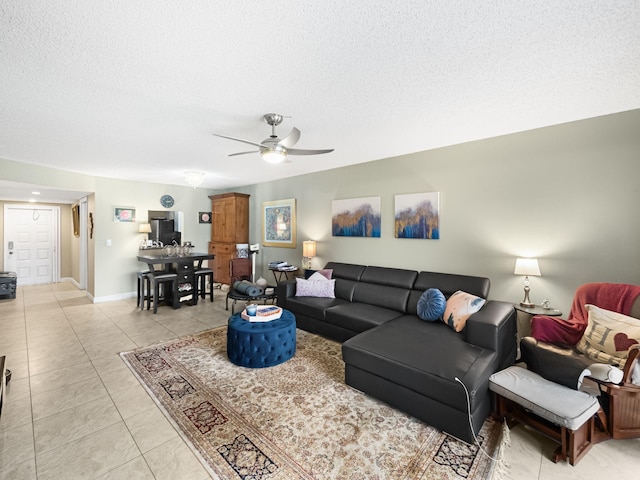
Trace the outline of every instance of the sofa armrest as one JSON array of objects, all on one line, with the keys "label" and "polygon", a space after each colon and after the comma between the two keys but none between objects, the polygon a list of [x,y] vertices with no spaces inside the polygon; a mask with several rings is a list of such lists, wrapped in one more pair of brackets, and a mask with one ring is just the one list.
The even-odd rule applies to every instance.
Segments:
[{"label": "sofa armrest", "polygon": [[466,335],[465,339],[469,343],[495,351],[498,355],[499,367],[504,369],[515,361],[517,349],[516,328],[516,312],[512,303],[490,300],[477,312],[468,319],[464,331]]},{"label": "sofa armrest", "polygon": [[294,278],[293,280],[289,280],[283,281],[278,282],[276,287],[277,305],[283,308],[286,308],[286,300],[287,298],[295,296],[296,290],[296,282]]}]

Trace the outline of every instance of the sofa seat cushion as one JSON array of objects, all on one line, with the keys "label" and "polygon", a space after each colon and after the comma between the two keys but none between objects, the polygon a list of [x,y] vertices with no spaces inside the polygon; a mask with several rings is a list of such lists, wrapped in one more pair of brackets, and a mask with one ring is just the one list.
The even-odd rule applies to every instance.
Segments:
[{"label": "sofa seat cushion", "polygon": [[331,307],[325,313],[325,321],[329,323],[343,327],[356,332],[363,332],[377,326],[394,319],[400,317],[403,313],[390,309],[370,304],[353,302],[355,303],[345,303]]},{"label": "sofa seat cushion", "polygon": [[325,312],[328,308],[350,303],[348,301],[338,298],[308,297],[288,297],[286,303],[286,308],[295,314],[298,313],[302,313],[308,317],[318,320],[325,320]]},{"label": "sofa seat cushion", "polygon": [[467,411],[467,405],[463,387],[455,380],[456,376],[464,383],[469,392],[472,412],[483,399],[478,397],[488,395],[488,378],[496,369],[497,357],[495,352],[464,342],[463,337],[442,323],[427,323],[412,315],[406,315],[358,335],[346,341],[342,347],[343,358],[346,363],[401,385],[430,398],[436,399],[460,411]]}]

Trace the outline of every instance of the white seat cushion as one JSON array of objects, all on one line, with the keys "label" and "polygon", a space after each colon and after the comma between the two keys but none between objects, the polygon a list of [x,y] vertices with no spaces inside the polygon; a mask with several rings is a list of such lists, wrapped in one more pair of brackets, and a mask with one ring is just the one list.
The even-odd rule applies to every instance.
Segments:
[{"label": "white seat cushion", "polygon": [[489,388],[496,393],[522,406],[537,415],[557,425],[563,426],[571,430],[576,430],[592,417],[599,410],[599,404],[596,398],[586,393],[571,389],[547,380],[534,372],[518,366],[513,366],[493,374],[489,380]]}]

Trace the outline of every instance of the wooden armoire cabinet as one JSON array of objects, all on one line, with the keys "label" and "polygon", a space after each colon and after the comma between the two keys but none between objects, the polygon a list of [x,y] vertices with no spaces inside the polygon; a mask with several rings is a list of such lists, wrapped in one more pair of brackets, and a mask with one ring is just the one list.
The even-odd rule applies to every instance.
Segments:
[{"label": "wooden armoire cabinet", "polygon": [[214,271],[214,282],[230,284],[230,261],[236,257],[236,244],[249,244],[249,195],[235,192],[209,196],[212,202],[212,211],[211,240],[209,244],[208,252],[215,255],[214,261],[209,263]]}]

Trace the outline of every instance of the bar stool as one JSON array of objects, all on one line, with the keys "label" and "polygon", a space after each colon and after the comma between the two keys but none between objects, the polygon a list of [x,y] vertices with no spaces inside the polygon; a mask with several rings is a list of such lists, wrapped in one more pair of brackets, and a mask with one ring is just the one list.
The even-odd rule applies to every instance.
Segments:
[{"label": "bar stool", "polygon": [[175,295],[177,288],[177,273],[151,272],[146,275],[153,288],[153,296],[150,291],[147,300],[147,310],[150,310],[150,303],[152,298],[154,303],[153,310],[155,315],[157,312],[157,307],[160,300],[159,289],[160,285],[164,283],[165,294],[166,296],[166,284],[170,283],[173,300],[173,308],[177,308],[176,304],[177,300],[177,295]]},{"label": "bar stool", "polygon": [[137,274],[137,306],[144,310],[145,301],[150,293],[150,282],[148,276],[146,276],[150,273],[149,269],[144,271],[139,271]]},{"label": "bar stool", "polygon": [[213,285],[214,281],[213,270],[210,268],[202,267],[202,262],[200,261],[197,266],[195,272],[197,291],[196,295],[199,294],[202,299],[206,299],[206,285],[208,280],[210,284],[210,301],[213,302],[214,300],[214,289]]}]

